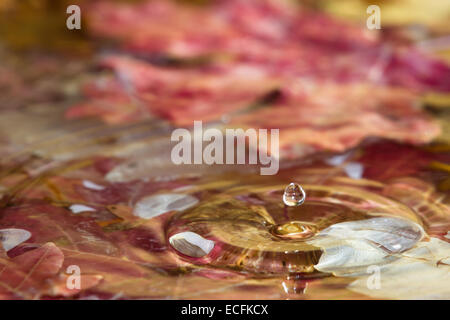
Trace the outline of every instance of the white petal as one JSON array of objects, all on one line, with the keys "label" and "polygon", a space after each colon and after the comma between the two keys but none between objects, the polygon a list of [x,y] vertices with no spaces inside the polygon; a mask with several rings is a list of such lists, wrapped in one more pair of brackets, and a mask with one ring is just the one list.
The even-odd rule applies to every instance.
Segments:
[{"label": "white petal", "polygon": [[370,279],[373,275],[367,274],[351,283],[348,288],[353,291],[377,298],[402,299],[450,299],[450,266],[444,262],[450,255],[450,244],[437,238],[432,238],[427,242],[419,242],[416,247],[402,254],[400,258],[391,263],[382,266],[379,275],[380,285],[378,289],[371,289],[367,284]]},{"label": "white petal", "polygon": [[31,237],[31,233],[29,231],[22,229],[8,228],[10,229],[4,229],[0,230],[0,241],[5,251],[8,251],[13,248],[29,239]]},{"label": "white petal", "polygon": [[75,214],[82,212],[91,211],[96,211],[95,209],[81,204],[74,204],[70,206],[69,209]]},{"label": "white petal", "polygon": [[104,190],[105,188],[106,187],[97,184],[88,180],[83,180],[83,186],[86,188],[94,190]]},{"label": "white petal", "polygon": [[170,211],[180,211],[185,210],[193,206],[198,203],[198,199],[192,196],[183,194],[160,194],[152,196],[146,197],[138,201],[134,207],[133,214],[140,217],[145,219],[149,219]]},{"label": "white petal", "polygon": [[344,168],[344,170],[349,177],[353,179],[361,179],[361,178],[363,174],[364,168],[362,164],[355,162],[349,162]]},{"label": "white petal", "polygon": [[437,238],[431,237],[429,241],[425,242],[420,242],[412,249],[403,253],[402,256],[415,259],[425,259],[434,265],[438,265],[442,260],[450,257],[450,244],[445,241],[441,240]]},{"label": "white petal", "polygon": [[413,222],[403,219],[391,217],[377,217],[379,218],[340,223],[331,226],[326,229],[321,231],[319,235],[324,236],[330,236],[341,239],[356,239],[369,241],[393,253],[401,252],[409,249],[422,239],[424,234],[423,228],[419,225]]},{"label": "white petal", "polygon": [[423,237],[424,233],[422,227],[410,221],[398,218],[388,217],[380,217],[369,219],[335,224],[321,231],[317,237],[308,241],[309,243],[322,248],[324,252],[315,268],[320,271],[325,272],[331,272],[337,275],[357,275],[362,273],[370,265],[381,265],[392,261],[397,258],[391,254],[396,253],[400,253],[411,248]]},{"label": "white petal", "polygon": [[183,254],[193,257],[202,257],[210,253],[214,246],[214,241],[206,239],[199,235],[193,232],[181,232],[170,237],[169,241],[172,247]]},{"label": "white petal", "polygon": [[339,155],[336,155],[329,158],[325,160],[326,163],[333,166],[337,166],[343,164],[346,159],[350,156],[350,152]]},{"label": "white petal", "polygon": [[315,266],[316,269],[322,272],[328,272],[340,276],[353,276],[363,274],[368,266],[383,264],[390,260],[389,255],[384,251],[374,247],[364,241],[358,240],[351,240],[347,241],[343,241],[338,245],[329,243],[329,248],[325,249],[319,261]]}]

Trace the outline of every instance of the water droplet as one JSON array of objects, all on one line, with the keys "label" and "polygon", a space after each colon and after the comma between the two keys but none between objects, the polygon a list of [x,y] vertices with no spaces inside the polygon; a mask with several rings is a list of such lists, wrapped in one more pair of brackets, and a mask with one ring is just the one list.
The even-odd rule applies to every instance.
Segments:
[{"label": "water droplet", "polygon": [[169,242],[174,249],[183,254],[192,257],[199,258],[209,254],[214,247],[215,244],[214,241],[206,239],[196,233],[192,232],[181,232],[170,237]]},{"label": "water droplet", "polygon": [[[170,236],[186,231],[186,226],[192,231],[207,239],[214,240],[214,254],[206,255],[208,265],[219,268],[236,267],[249,273],[268,273],[280,275],[295,273],[307,274],[314,278],[320,274],[315,267],[322,256],[332,258],[332,253],[336,254],[335,261],[322,260],[321,264],[336,272],[333,266],[342,265],[346,274],[355,271],[365,272],[367,265],[385,262],[391,253],[400,252],[408,247],[411,239],[416,237],[416,228],[409,227],[405,231],[403,221],[420,221],[412,210],[378,194],[367,191],[363,188],[329,185],[315,185],[312,180],[306,187],[308,191],[308,200],[300,206],[289,207],[280,202],[287,185],[259,185],[250,183],[243,188],[233,188],[211,196],[205,201],[200,200],[195,206],[179,214],[174,215],[166,227],[166,234]],[[396,228],[393,221],[378,221],[382,226],[373,226],[374,222],[363,223],[353,227],[339,228],[339,223],[361,221],[378,217],[386,218],[392,216],[402,218],[401,224]],[[291,182],[303,182],[302,178],[292,178]],[[399,236],[389,234],[401,232]],[[367,181],[360,181],[362,186]],[[364,234],[358,233],[365,230]]]},{"label": "water droplet", "polygon": [[306,197],[305,191],[303,189],[299,184],[294,183],[290,183],[286,188],[283,195],[283,202],[288,206],[297,206],[301,205],[304,201]]}]

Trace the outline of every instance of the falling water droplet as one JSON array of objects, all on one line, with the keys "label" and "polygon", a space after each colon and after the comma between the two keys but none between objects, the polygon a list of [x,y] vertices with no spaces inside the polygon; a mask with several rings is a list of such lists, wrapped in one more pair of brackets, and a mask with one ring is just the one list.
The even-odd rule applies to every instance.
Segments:
[{"label": "falling water droplet", "polygon": [[294,183],[290,183],[286,188],[283,195],[283,202],[288,206],[297,206],[302,205],[304,201],[306,196],[305,192],[302,187],[298,184]]}]

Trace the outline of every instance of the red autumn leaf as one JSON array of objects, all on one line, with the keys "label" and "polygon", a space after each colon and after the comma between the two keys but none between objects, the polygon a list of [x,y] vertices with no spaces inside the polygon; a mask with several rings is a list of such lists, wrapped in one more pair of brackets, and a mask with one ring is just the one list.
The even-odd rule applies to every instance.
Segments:
[{"label": "red autumn leaf", "polygon": [[[231,123],[236,126],[241,126],[253,128],[280,128],[280,143],[281,155],[291,157],[304,156],[307,151],[326,150],[337,152],[342,152],[357,145],[366,138],[377,137],[418,144],[429,142],[441,132],[437,123],[433,121],[422,111],[415,108],[417,96],[405,90],[371,86],[324,85],[313,89],[308,93],[301,91],[287,94],[283,100],[271,108],[265,108],[232,118]],[[307,145],[313,150],[305,151],[300,148]]]},{"label": "red autumn leaf", "polygon": [[31,201],[25,204],[2,210],[2,214],[0,218],[0,227],[5,228],[13,227],[25,229],[32,233],[32,237],[27,242],[41,244],[49,242],[53,242],[62,247],[66,247],[75,250],[92,252],[97,254],[118,255],[117,248],[103,233],[101,229],[93,218],[73,215],[69,210],[63,208],[50,205],[42,201]]},{"label": "red autumn leaf", "polygon": [[57,296],[61,295],[66,296],[71,296],[78,293],[81,289],[87,289],[98,284],[102,277],[94,275],[85,275],[81,276],[81,287],[77,289],[69,289],[66,284],[67,276],[59,274],[63,265],[64,257],[63,252],[56,246],[52,243],[47,243],[37,248],[26,252],[11,258],[0,258],[0,297],[3,299],[35,299],[47,295]]},{"label": "red autumn leaf", "polygon": [[324,14],[310,11],[291,3],[267,0],[259,1],[228,0],[214,2],[209,6],[202,8],[196,8],[165,1],[148,1],[136,5],[119,5],[104,1],[95,3],[90,9],[88,18],[91,32],[97,35],[118,39],[130,51],[146,56],[157,54],[190,57],[219,54],[231,56],[235,61],[253,64],[268,72],[296,77],[305,77],[312,80],[323,79],[340,82],[372,82],[418,89],[430,89],[440,91],[450,91],[450,83],[447,76],[450,68],[443,63],[427,56],[410,47],[385,45],[375,32],[367,32],[366,28],[345,23]]},{"label": "red autumn leaf", "polygon": [[436,154],[415,148],[409,145],[404,145],[393,143],[378,143],[369,146],[364,149],[364,152],[358,161],[364,164],[364,176],[370,179],[374,179],[382,181],[398,177],[411,176],[424,169],[434,160],[439,159]]},{"label": "red autumn leaf", "polygon": [[[443,62],[427,56],[416,48],[400,43],[387,43],[362,27],[348,24],[321,13],[311,12],[292,3],[288,4],[274,1],[250,1],[230,0],[214,2],[208,6],[198,8],[170,2],[152,1],[136,4],[119,5],[101,1],[94,4],[88,18],[92,34],[118,39],[131,55],[118,55],[101,58],[101,65],[113,71],[115,78],[102,78],[87,84],[84,92],[88,100],[69,109],[65,115],[69,118],[97,116],[110,123],[137,121],[148,114],[166,119],[178,126],[192,126],[194,120],[214,122],[231,121],[232,125],[281,129],[282,156],[297,157],[319,150],[340,151],[353,147],[368,137],[379,137],[411,143],[427,143],[439,134],[439,127],[415,107],[420,100],[419,93],[430,90],[448,92],[450,88],[448,77],[449,66]],[[161,63],[171,55],[188,64],[183,67]]]}]

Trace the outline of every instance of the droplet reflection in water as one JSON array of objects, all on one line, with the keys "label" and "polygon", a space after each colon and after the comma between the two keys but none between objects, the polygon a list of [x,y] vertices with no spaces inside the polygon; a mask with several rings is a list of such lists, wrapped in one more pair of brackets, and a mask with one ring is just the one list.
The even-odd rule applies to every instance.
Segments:
[{"label": "droplet reflection in water", "polygon": [[315,235],[317,229],[314,224],[298,221],[294,221],[279,225],[275,225],[272,229],[272,234],[278,237],[290,239],[306,239],[311,237]]},{"label": "droplet reflection in water", "polygon": [[281,284],[286,294],[305,294],[307,289],[308,283],[305,279],[303,279],[301,275],[295,274],[291,274],[293,275],[288,275],[284,281]]},{"label": "droplet reflection in water", "polygon": [[288,206],[297,206],[301,205],[305,201],[306,195],[306,194],[302,187],[298,184],[294,183],[290,183],[286,188],[283,195],[283,202]]}]

